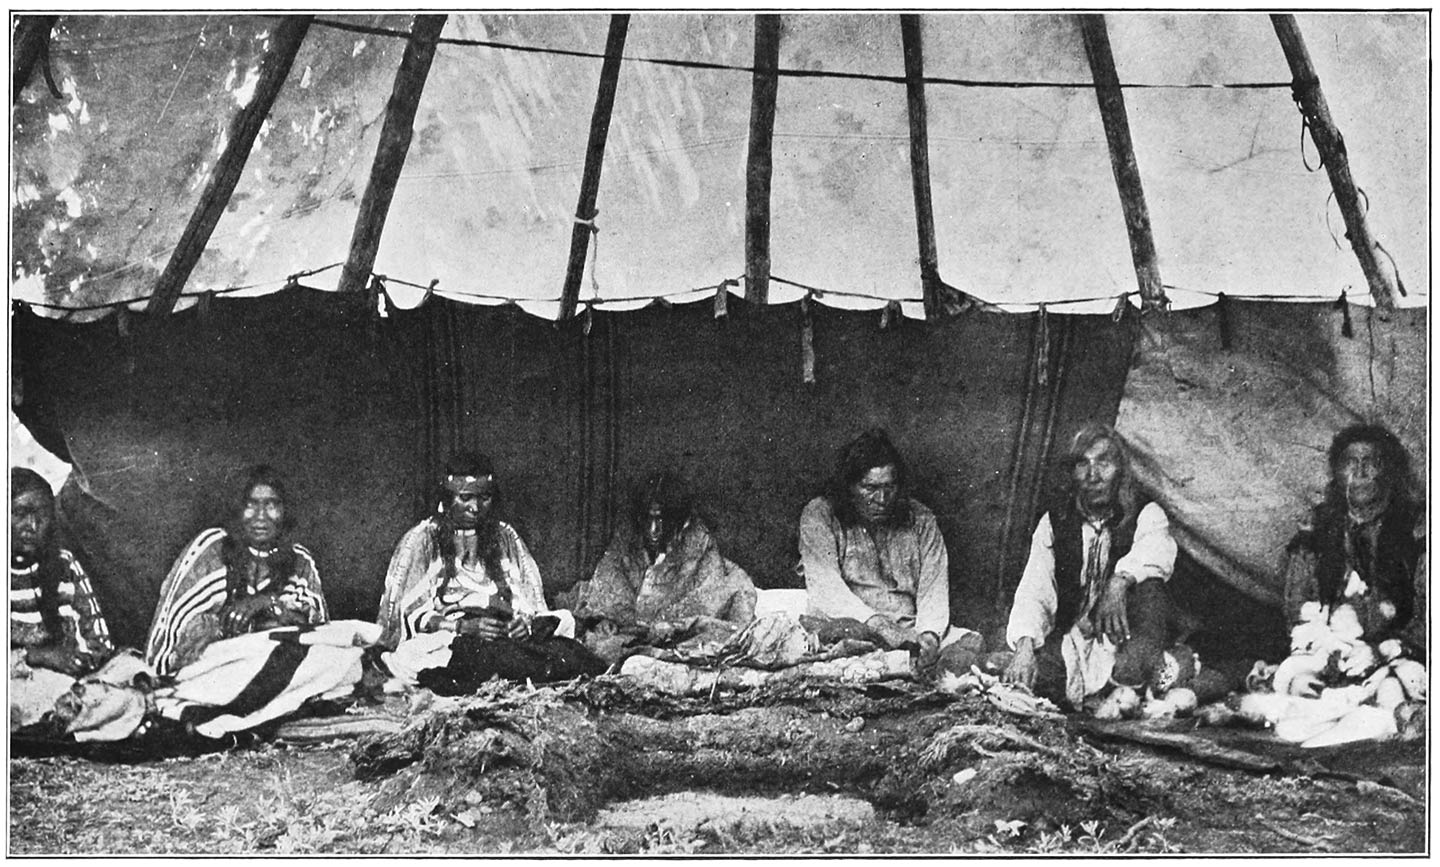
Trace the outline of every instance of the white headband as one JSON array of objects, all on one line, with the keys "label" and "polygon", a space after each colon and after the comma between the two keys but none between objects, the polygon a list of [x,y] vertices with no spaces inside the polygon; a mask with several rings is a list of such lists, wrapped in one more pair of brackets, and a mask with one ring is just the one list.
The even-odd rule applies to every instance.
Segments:
[{"label": "white headband", "polygon": [[470,475],[452,475],[447,476],[446,481],[446,485],[458,488],[474,485],[478,485],[482,481],[493,481],[493,475],[478,476]]}]

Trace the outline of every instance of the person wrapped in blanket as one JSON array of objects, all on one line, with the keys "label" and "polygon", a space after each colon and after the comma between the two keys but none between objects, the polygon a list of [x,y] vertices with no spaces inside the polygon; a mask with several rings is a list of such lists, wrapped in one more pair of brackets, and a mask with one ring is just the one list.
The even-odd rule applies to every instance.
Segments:
[{"label": "person wrapped in blanket", "polygon": [[436,512],[403,535],[391,559],[379,611],[381,660],[392,676],[405,685],[418,685],[446,695],[467,694],[492,677],[543,682],[602,672],[606,665],[573,639],[575,622],[569,611],[547,609],[539,567],[515,529],[497,517],[502,492],[491,460],[483,454],[462,450],[448,459],[437,496]]},{"label": "person wrapped in blanket", "polygon": [[981,655],[984,640],[978,632],[951,624],[947,550],[935,517],[927,507],[907,495],[907,465],[883,429],[865,432],[841,449],[827,492],[807,503],[799,521],[800,566],[805,582],[810,616],[832,621],[832,627],[846,624],[875,637],[884,647],[913,649],[918,673],[932,676],[943,671],[965,674]]},{"label": "person wrapped in blanket", "polygon": [[249,469],[239,490],[233,526],[209,528],[198,535],[176,560],[162,584],[144,658],[157,677],[153,700],[161,717],[184,724],[186,729],[211,738],[253,728],[295,711],[312,698],[346,696],[361,679],[362,646],[379,638],[374,625],[349,620],[331,625],[317,564],[310,551],[289,538],[293,522],[285,481],[273,467],[262,465]]},{"label": "person wrapped in blanket", "polygon": [[1036,526],[1026,566],[1016,591],[1005,633],[1010,649],[991,654],[986,667],[999,672],[1004,681],[1032,688],[1037,695],[1073,709],[1089,709],[1102,719],[1187,714],[1200,702],[1223,696],[1230,684],[1217,670],[1207,670],[1183,641],[1197,625],[1171,601],[1167,587],[1178,551],[1166,515],[1159,504],[1142,500],[1133,483],[1127,446],[1117,431],[1102,423],[1089,423],[1076,432],[1063,459],[1068,464],[1066,482]]},{"label": "person wrapped in blanket", "polygon": [[635,489],[590,580],[578,582],[565,595],[588,647],[612,663],[618,660],[629,646],[668,642],[674,638],[701,633],[725,637],[754,618],[757,591],[747,572],[721,554],[705,520],[695,509],[681,482],[669,472],[658,472]]},{"label": "person wrapped in blanket", "polygon": [[55,538],[56,510],[52,488],[41,476],[25,468],[11,468],[10,663],[9,667],[10,731],[39,723],[54,709],[57,700],[68,693],[78,678],[96,670],[115,652],[97,597],[83,568],[72,552],[58,545]]},{"label": "person wrapped in blanket", "polygon": [[1240,712],[1274,726],[1277,736],[1312,747],[1360,740],[1418,736],[1425,728],[1427,685],[1425,508],[1414,496],[1409,456],[1397,436],[1380,424],[1354,424],[1337,432],[1327,452],[1330,477],[1324,498],[1287,547],[1284,569],[1284,612],[1291,631],[1291,654],[1278,664],[1257,663],[1247,684],[1251,693],[1240,700]]},{"label": "person wrapped in blanket", "polygon": [[293,522],[286,508],[286,485],[274,468],[263,465],[250,469],[243,484],[235,526],[209,528],[196,537],[173,564],[160,589],[160,596],[147,642],[146,659],[159,676],[169,676],[196,660],[212,642],[278,626],[318,624],[329,620],[316,561],[306,548],[288,539]]}]

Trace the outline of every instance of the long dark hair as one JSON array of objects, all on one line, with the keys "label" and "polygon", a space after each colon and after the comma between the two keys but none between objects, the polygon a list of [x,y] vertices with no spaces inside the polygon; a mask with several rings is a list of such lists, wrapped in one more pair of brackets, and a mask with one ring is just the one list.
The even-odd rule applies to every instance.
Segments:
[{"label": "long dark hair", "polygon": [[270,465],[261,464],[247,469],[235,506],[231,525],[222,541],[221,555],[226,571],[226,586],[227,602],[248,596],[248,580],[251,562],[255,559],[244,539],[242,523],[244,511],[255,488],[262,485],[272,487],[284,507],[273,552],[266,560],[272,577],[267,593],[274,595],[281,591],[286,580],[297,573],[298,554],[289,539],[289,532],[293,525],[286,486],[282,475]]},{"label": "long dark hair", "polygon": [[834,471],[828,482],[825,494],[833,513],[842,526],[851,527],[861,523],[853,502],[852,488],[872,469],[891,465],[895,466],[898,491],[892,519],[896,526],[908,526],[912,519],[907,492],[908,469],[904,460],[884,429],[876,427],[866,431],[844,446],[838,454]]},{"label": "long dark hair", "polygon": [[1412,577],[1425,547],[1414,537],[1414,525],[1424,510],[1413,494],[1410,458],[1402,443],[1388,428],[1378,424],[1352,424],[1336,433],[1327,454],[1331,477],[1324,501],[1313,511],[1311,539],[1319,559],[1316,569],[1321,601],[1332,606],[1344,599],[1347,527],[1349,523],[1349,503],[1339,471],[1346,449],[1356,443],[1371,443],[1380,454],[1382,480],[1386,483],[1391,498],[1376,543],[1374,565],[1363,561],[1356,564],[1363,580],[1371,586],[1378,586],[1397,608],[1390,627],[1400,629],[1413,618],[1415,594]]},{"label": "long dark hair", "polygon": [[35,583],[39,591],[39,608],[44,626],[49,634],[58,637],[63,629],[63,622],[58,610],[61,604],[59,588],[67,573],[66,565],[60,555],[60,546],[55,542],[56,532],[55,496],[48,482],[37,473],[26,468],[11,467],[11,500],[26,493],[37,492],[42,494],[48,503],[51,518],[47,533],[41,541]]},{"label": "long dark hair", "polygon": [[660,470],[650,474],[643,484],[637,485],[631,490],[628,505],[628,528],[636,538],[643,537],[649,517],[649,509],[652,502],[661,505],[662,518],[672,537],[694,514],[693,503],[683,483],[676,474],[668,470]]},{"label": "long dark hair", "polygon": [[[498,522],[494,515],[501,502],[501,490],[497,479],[492,490],[492,503],[489,517],[483,519],[476,529],[477,551],[488,575],[503,595],[508,595],[508,589],[502,569]],[[442,565],[441,593],[456,575],[455,558],[455,527],[449,515],[451,493],[442,480],[437,489],[436,497],[438,513],[435,518],[432,540],[440,554]],[[489,456],[477,451],[463,450],[452,454],[445,464],[444,477],[455,476],[495,477],[494,465]]]},{"label": "long dark hair", "polygon": [[1326,491],[1326,503],[1333,507],[1349,511],[1344,483],[1339,479],[1339,468],[1347,448],[1357,443],[1369,443],[1379,451],[1381,462],[1380,477],[1390,494],[1393,504],[1409,506],[1413,499],[1412,490],[1413,480],[1408,452],[1395,434],[1381,424],[1356,423],[1341,429],[1333,438],[1327,454],[1330,476]]}]

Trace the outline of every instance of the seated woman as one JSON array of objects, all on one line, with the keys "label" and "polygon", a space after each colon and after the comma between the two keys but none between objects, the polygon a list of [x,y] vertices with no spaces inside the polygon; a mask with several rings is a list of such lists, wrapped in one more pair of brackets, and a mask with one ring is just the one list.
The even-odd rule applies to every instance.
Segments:
[{"label": "seated woman", "polygon": [[495,516],[501,494],[490,458],[478,453],[459,452],[448,461],[438,497],[437,512],[405,533],[392,557],[380,606],[380,644],[389,650],[381,656],[390,673],[407,685],[421,684],[448,693],[466,692],[493,675],[542,682],[604,670],[577,642],[563,640],[574,635],[574,620],[569,611],[552,611],[546,607],[539,568],[515,529]]},{"label": "seated woman", "polygon": [[1364,640],[1376,644],[1394,639],[1411,658],[1424,659],[1426,646],[1425,509],[1413,496],[1410,458],[1400,440],[1384,426],[1355,424],[1337,432],[1327,453],[1331,474],[1324,501],[1313,509],[1309,520],[1289,543],[1284,568],[1284,612],[1291,627],[1306,619],[1300,616],[1308,603],[1317,603],[1329,612],[1347,604],[1357,613]]},{"label": "seated woman", "polygon": [[212,528],[201,533],[177,559],[163,583],[144,658],[159,677],[153,700],[160,714],[209,738],[245,730],[291,713],[311,698],[347,696],[361,680],[363,646],[379,637],[374,625],[349,620],[331,624],[315,560],[306,548],[289,540],[290,519],[285,482],[273,468],[261,465],[250,470],[242,486],[234,528]]},{"label": "seated woman", "polygon": [[1399,439],[1383,425],[1354,424],[1337,432],[1327,453],[1330,475],[1325,498],[1289,545],[1284,566],[1284,611],[1291,630],[1291,654],[1277,665],[1257,664],[1248,683],[1250,702],[1283,739],[1318,746],[1401,735],[1415,736],[1424,730],[1427,695],[1427,602],[1425,509],[1414,496],[1409,456]]},{"label": "seated woman", "polygon": [[586,625],[585,644],[603,657],[615,661],[626,643],[661,640],[694,624],[696,618],[715,619],[741,626],[754,618],[757,591],[745,570],[722,556],[705,522],[695,511],[676,479],[667,473],[657,473],[633,493],[627,514],[621,518],[591,580],[578,582],[568,593],[577,620]]},{"label": "seated woman", "polygon": [[86,573],[72,553],[55,543],[55,499],[49,484],[35,472],[21,468],[11,468],[10,658],[9,681],[11,730],[38,722],[55,707],[55,700],[68,693],[77,678],[96,669],[115,652],[103,616]]},{"label": "seated woman", "polygon": [[286,512],[286,485],[274,469],[263,465],[250,469],[241,492],[234,528],[210,528],[201,533],[176,560],[163,583],[147,643],[146,660],[160,676],[170,675],[197,659],[208,645],[218,640],[283,625],[320,624],[329,619],[315,560],[306,548],[289,540],[288,531],[293,524]]}]

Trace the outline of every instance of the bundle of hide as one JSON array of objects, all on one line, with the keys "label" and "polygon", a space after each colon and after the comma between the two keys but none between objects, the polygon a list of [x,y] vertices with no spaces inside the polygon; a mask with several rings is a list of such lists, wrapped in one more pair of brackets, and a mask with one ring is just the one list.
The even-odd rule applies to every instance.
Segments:
[{"label": "bundle of hide", "polygon": [[1331,608],[1312,601],[1302,607],[1299,620],[1291,631],[1291,654],[1277,665],[1258,661],[1246,681],[1247,692],[1228,704],[1208,707],[1201,712],[1202,721],[1212,724],[1236,723],[1274,728],[1277,737],[1309,748],[1399,736],[1410,737],[1423,730],[1427,695],[1426,671],[1422,662],[1404,656],[1401,643],[1393,639],[1374,644],[1362,640],[1363,629],[1356,611],[1346,603]]}]

